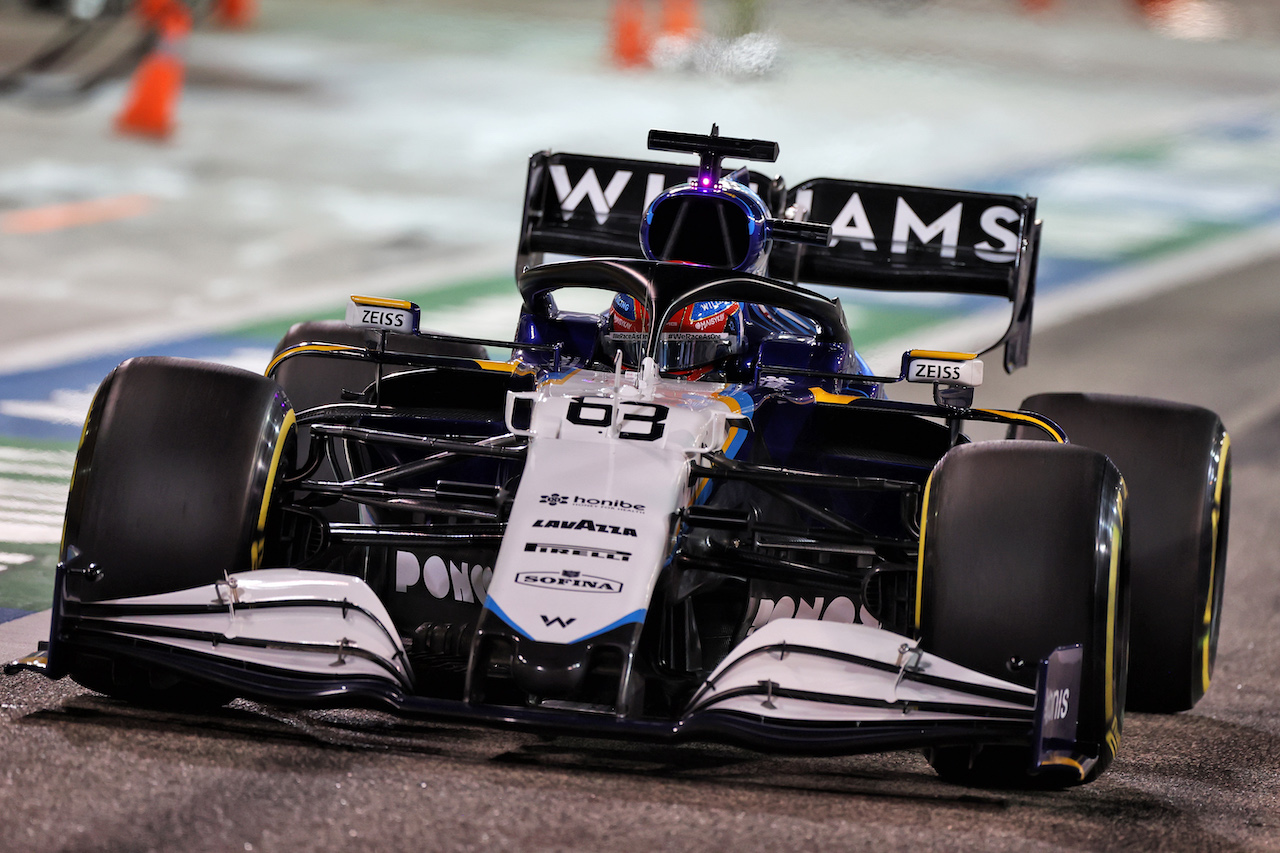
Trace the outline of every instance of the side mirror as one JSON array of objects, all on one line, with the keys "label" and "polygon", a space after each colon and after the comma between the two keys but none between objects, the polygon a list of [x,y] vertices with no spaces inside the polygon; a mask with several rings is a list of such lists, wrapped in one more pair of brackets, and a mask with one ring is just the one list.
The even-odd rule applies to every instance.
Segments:
[{"label": "side mirror", "polygon": [[907,382],[933,384],[935,405],[953,409],[966,409],[972,406],[975,388],[983,383],[984,363],[973,354],[922,350],[913,350],[903,354],[902,376]]},{"label": "side mirror", "polygon": [[359,328],[366,328],[384,332],[391,332],[416,335],[419,330],[420,308],[413,302],[375,297],[352,295],[346,309],[345,321],[348,325]]}]

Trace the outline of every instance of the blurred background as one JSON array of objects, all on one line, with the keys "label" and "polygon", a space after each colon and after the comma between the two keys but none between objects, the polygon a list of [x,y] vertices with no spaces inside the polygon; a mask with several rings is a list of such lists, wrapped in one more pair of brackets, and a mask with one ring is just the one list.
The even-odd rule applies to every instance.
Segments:
[{"label": "blurred background", "polygon": [[[541,149],[643,158],[649,128],[766,138],[782,145],[776,170],[792,184],[818,175],[1037,195],[1043,230],[1038,327],[1181,284],[1207,270],[1280,251],[1280,4],[1265,0],[375,0],[0,0],[0,612],[44,608],[71,461],[91,392],[112,365],[133,354],[175,354],[211,358],[260,370],[280,333],[294,320],[340,315],[350,292],[415,299],[433,329],[507,338],[518,311],[512,273],[528,155]],[[889,372],[904,346],[973,347],[990,324],[967,303],[873,298],[847,304],[856,343]]]}]

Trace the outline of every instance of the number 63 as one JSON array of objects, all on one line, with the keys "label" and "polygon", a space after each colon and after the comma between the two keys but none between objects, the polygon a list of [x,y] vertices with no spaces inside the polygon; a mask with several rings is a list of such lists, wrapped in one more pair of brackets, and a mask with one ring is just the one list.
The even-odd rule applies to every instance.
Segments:
[{"label": "number 63", "polygon": [[[662,437],[669,408],[663,405],[626,401],[618,403],[622,423],[618,434],[620,438],[632,440],[655,441]],[[576,425],[605,428],[612,425],[614,406],[603,400],[589,400],[581,396],[572,398],[565,418]],[[639,424],[638,428],[628,429],[628,424]]]}]

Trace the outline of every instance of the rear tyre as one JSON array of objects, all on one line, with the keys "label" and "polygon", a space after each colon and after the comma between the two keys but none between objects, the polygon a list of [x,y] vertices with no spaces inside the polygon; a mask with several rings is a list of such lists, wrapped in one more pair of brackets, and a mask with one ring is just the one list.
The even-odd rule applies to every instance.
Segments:
[{"label": "rear tyre", "polygon": [[[376,380],[377,366],[371,362],[334,358],[298,356],[282,362],[275,373],[276,380],[285,390],[297,411],[342,401],[344,392],[361,393]],[[277,344],[276,355],[291,347],[306,343],[325,343],[364,347],[366,330],[349,326],[344,321],[326,321],[301,322],[292,326]],[[471,343],[425,339],[410,335],[388,333],[386,348],[418,354],[487,359],[489,355],[483,346]]]},{"label": "rear tyre", "polygon": [[1221,613],[1230,504],[1230,440],[1218,416],[1205,408],[1170,402],[1100,394],[1040,394],[1024,400],[1023,408],[1044,414],[1064,428],[1071,443],[1104,452],[1122,472],[1128,488],[1131,524],[1132,630],[1128,703],[1131,710],[1170,713],[1192,708],[1208,689],[1214,668]]},{"label": "rear tyre", "polygon": [[[68,503],[61,555],[64,598],[69,605],[156,594],[209,584],[229,574],[260,567],[271,538],[278,483],[293,463],[293,410],[277,383],[248,371],[174,358],[135,358],[121,364],[102,383],[93,402],[77,456]],[[89,688],[135,701],[180,702],[190,686],[175,676],[128,664],[111,656],[82,649],[67,668],[75,679]]]},{"label": "rear tyre", "polygon": [[1087,751],[1096,748],[1097,760],[1063,774],[1031,774],[1031,747],[1025,744],[941,747],[929,751],[930,762],[943,778],[964,784],[1001,787],[1058,786],[1092,780],[1111,763],[1118,747],[1123,717],[1127,653],[1127,569],[1124,558],[1124,485],[1116,468],[1102,454],[1082,448],[1016,441],[969,444],[950,450],[935,469],[928,484],[922,528],[917,622],[922,646],[930,652],[983,673],[1034,687],[1038,663],[1058,647],[1081,643],[1084,653],[1077,737]]}]

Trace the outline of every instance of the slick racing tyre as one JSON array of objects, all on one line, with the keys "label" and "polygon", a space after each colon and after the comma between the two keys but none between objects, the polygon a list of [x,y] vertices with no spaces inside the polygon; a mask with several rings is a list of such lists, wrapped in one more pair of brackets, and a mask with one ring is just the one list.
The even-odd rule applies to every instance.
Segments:
[{"label": "slick racing tyre", "polygon": [[1035,687],[1038,664],[1057,647],[1081,644],[1084,652],[1077,736],[1083,754],[1097,751],[1097,760],[1031,776],[1032,753],[1029,745],[948,746],[931,750],[930,762],[942,777],[959,783],[1000,787],[1037,786],[1054,787],[1091,780],[1111,763],[1118,747],[1125,704],[1127,645],[1127,569],[1124,558],[1124,487],[1118,471],[1102,454],[1083,448],[1019,440],[962,445],[949,451],[934,469],[927,487],[922,522],[917,624],[924,650],[989,675]]},{"label": "slick racing tyre", "polygon": [[[64,594],[68,606],[193,588],[262,565],[271,540],[277,485],[293,464],[293,409],[275,382],[245,370],[175,358],[135,358],[122,363],[101,383],[90,409],[73,471],[60,558]],[[149,688],[163,681],[109,665],[88,664],[68,666],[74,678],[92,689],[131,699],[148,698]]]},{"label": "slick racing tyre", "polygon": [[1130,710],[1170,713],[1189,709],[1206,693],[1212,676],[1220,626],[1230,503],[1230,441],[1218,416],[1205,408],[1171,402],[1098,394],[1040,394],[1024,400],[1022,408],[1046,415],[1064,428],[1071,443],[1104,452],[1120,470],[1128,487],[1131,524],[1132,629],[1128,702]]}]

